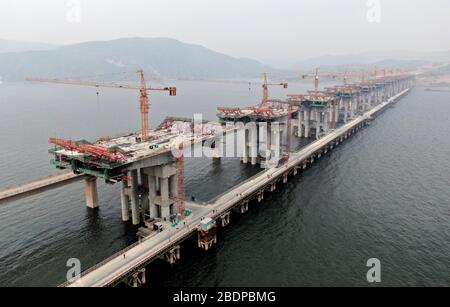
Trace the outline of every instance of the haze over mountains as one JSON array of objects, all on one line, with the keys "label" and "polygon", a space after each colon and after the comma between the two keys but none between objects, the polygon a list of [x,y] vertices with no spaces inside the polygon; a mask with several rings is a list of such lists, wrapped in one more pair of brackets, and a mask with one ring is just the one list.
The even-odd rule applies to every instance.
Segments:
[{"label": "haze over mountains", "polygon": [[238,58],[231,57],[208,49],[202,46],[183,43],[173,39],[161,38],[129,38],[110,41],[97,41],[65,46],[50,50],[30,51],[15,53],[0,53],[0,74],[4,79],[13,81],[22,80],[28,76],[73,78],[94,75],[105,75],[118,73],[126,71],[131,72],[141,68],[145,70],[147,76],[157,78],[207,78],[211,77],[224,78],[247,77],[260,77],[262,72],[275,73],[277,70],[250,59]]},{"label": "haze over mountains", "polygon": [[353,66],[374,64],[385,65],[398,65],[402,66],[415,65],[419,65],[431,62],[446,62],[450,61],[450,51],[434,52],[413,52],[405,50],[399,50],[395,51],[375,51],[351,54],[335,55],[324,55],[294,63],[290,65],[299,69],[312,69],[319,66],[336,66],[355,65]]},{"label": "haze over mountains", "polygon": [[[126,72],[132,73],[141,68],[145,70],[147,77],[157,79],[190,78],[222,78],[226,79],[241,78],[260,78],[262,72],[268,72],[272,78],[297,78],[299,70],[304,71],[310,71],[317,67],[326,68],[330,70],[363,68],[369,65],[390,66],[407,69],[432,62],[450,61],[450,52],[423,53],[403,51],[381,52],[370,52],[348,55],[326,55],[298,62],[280,69],[275,68],[254,60],[243,58],[237,58],[213,51],[202,46],[184,43],[174,39],[164,38],[125,38],[108,41],[96,41],[64,46],[58,46],[46,44],[0,40],[0,78],[4,81],[22,81],[27,77],[61,78],[88,79],[87,76],[100,76],[103,81],[116,80],[121,73]],[[128,81],[135,81],[131,74]]]},{"label": "haze over mountains", "polygon": [[0,39],[0,53],[13,52],[19,52],[35,50],[49,50],[57,48],[58,46],[56,45],[44,43],[32,42],[25,42],[21,41],[9,40]]}]

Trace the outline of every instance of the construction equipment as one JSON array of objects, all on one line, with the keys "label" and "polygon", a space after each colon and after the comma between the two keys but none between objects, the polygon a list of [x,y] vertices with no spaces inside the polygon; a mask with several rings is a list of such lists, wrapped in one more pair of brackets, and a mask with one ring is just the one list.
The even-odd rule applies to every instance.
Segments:
[{"label": "construction equipment", "polygon": [[283,86],[284,90],[288,88],[288,83],[282,82],[284,83],[268,83],[267,76],[266,72],[265,74],[264,72],[264,81],[262,86],[263,88],[263,95],[262,99],[261,106],[263,109],[268,109],[269,107],[268,101],[269,99],[269,86]]},{"label": "construction equipment", "polygon": [[101,159],[105,159],[114,162],[125,162],[128,158],[126,155],[117,150],[107,148],[102,146],[89,144],[90,143],[85,143],[73,142],[73,141],[54,138],[50,138],[48,142],[51,144],[53,144],[72,152],[83,153],[88,154]]},{"label": "construction equipment", "polygon": [[176,96],[176,87],[172,87],[156,88],[147,87],[145,81],[144,72],[142,69],[137,71],[139,75],[140,79],[140,86],[137,86],[128,84],[108,83],[90,82],[75,80],[50,79],[40,78],[28,78],[25,80],[33,82],[50,83],[63,84],[84,86],[111,88],[119,88],[135,90],[140,90],[140,97],[141,127],[142,141],[147,141],[148,139],[149,123],[148,119],[149,115],[149,91],[168,91],[170,96]]},{"label": "construction equipment", "polygon": [[343,72],[337,72],[319,73],[319,69],[317,67],[314,74],[303,74],[301,75],[301,79],[315,78],[314,79],[314,92],[315,94],[319,92],[319,82],[320,78],[339,79],[343,80],[342,81],[343,85],[347,85],[348,83],[348,79],[357,79],[362,78],[364,83],[366,72],[364,71],[349,71],[347,70]]},{"label": "construction equipment", "polygon": [[288,83],[284,82],[276,83],[269,83],[267,78],[267,74],[265,72],[263,75],[263,82],[246,81],[238,80],[230,80],[208,79],[180,79],[183,80],[193,81],[208,82],[218,83],[237,84],[246,84],[250,86],[253,85],[262,85],[263,91],[261,106],[263,108],[269,108],[268,99],[269,101],[269,87],[272,86],[281,86],[285,89],[289,88],[288,87]]},{"label": "construction equipment", "polygon": [[227,116],[241,116],[242,114],[242,112],[240,108],[232,107],[220,107],[219,106],[218,111],[221,112]]}]

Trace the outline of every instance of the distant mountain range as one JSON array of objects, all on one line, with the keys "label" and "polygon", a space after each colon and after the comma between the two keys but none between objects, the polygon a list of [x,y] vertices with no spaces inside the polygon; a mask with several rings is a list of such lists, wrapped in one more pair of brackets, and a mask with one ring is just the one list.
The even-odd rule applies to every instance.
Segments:
[{"label": "distant mountain range", "polygon": [[28,42],[21,41],[9,40],[0,39],[0,53],[13,52],[35,51],[38,50],[49,50],[54,49],[58,47],[57,45],[48,44],[44,43]]},{"label": "distant mountain range", "polygon": [[133,72],[140,68],[144,69],[149,78],[169,79],[174,78],[227,78],[260,77],[263,72],[276,73],[280,71],[253,60],[242,58],[236,58],[219,53],[198,45],[188,44],[173,39],[163,38],[128,38],[119,40],[89,42],[59,47],[49,50],[0,53],[0,75],[4,80],[11,81],[23,80],[29,76],[35,77],[82,78],[86,76],[101,75],[106,79],[115,79],[114,75],[118,75],[122,72]]},{"label": "distant mountain range", "polygon": [[125,38],[109,41],[98,41],[62,46],[46,44],[0,40],[0,81],[23,81],[27,77],[62,78],[109,81],[136,81],[137,76],[134,72],[141,68],[145,70],[147,78],[159,80],[182,78],[207,79],[205,78],[239,79],[260,78],[263,72],[267,72],[271,78],[297,80],[300,72],[310,72],[317,67],[324,71],[362,70],[377,65],[380,69],[384,67],[411,69],[433,62],[450,62],[450,51],[424,53],[403,51],[381,52],[372,52],[344,55],[326,55],[295,63],[283,70],[274,68],[257,61],[245,58],[237,58],[216,52],[199,45],[189,44],[167,38]]},{"label": "distant mountain range", "polygon": [[292,67],[298,69],[310,70],[319,67],[346,66],[359,66],[374,65],[387,66],[391,65],[405,67],[420,65],[432,62],[450,62],[450,51],[436,52],[421,52],[399,51],[372,51],[374,52],[369,52],[353,54],[333,55],[325,55],[298,62],[292,64]]}]

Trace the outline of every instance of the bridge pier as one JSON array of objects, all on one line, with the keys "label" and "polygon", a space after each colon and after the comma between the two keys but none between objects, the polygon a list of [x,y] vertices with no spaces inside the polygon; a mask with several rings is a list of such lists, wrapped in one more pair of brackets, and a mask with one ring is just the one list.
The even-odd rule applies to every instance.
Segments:
[{"label": "bridge pier", "polygon": [[305,130],[304,136],[305,138],[309,138],[310,136],[310,127],[311,113],[311,109],[309,108],[305,108],[305,118],[304,122]]},{"label": "bridge pier", "polygon": [[225,226],[229,225],[230,221],[230,215],[231,215],[229,211],[225,213],[220,216],[221,226],[222,227],[227,227]]},{"label": "bridge pier", "polygon": [[146,213],[149,209],[149,180],[148,176],[145,175],[144,171],[141,167],[140,171],[140,175],[141,181],[140,189],[142,193],[141,202],[141,215],[145,221],[145,215]]},{"label": "bridge pier", "polygon": [[316,129],[315,137],[317,141],[320,137],[321,133],[321,120],[322,114],[317,108],[315,111],[316,126],[315,130]]},{"label": "bridge pier", "polygon": [[283,182],[285,185],[288,181],[288,174],[286,173],[284,174],[283,175]]},{"label": "bridge pier", "polygon": [[99,204],[98,198],[97,183],[97,179],[94,177],[86,177],[85,180],[85,189],[86,203],[87,207],[93,209],[98,208]]},{"label": "bridge pier", "polygon": [[121,196],[122,216],[122,221],[124,222],[128,222],[130,218],[129,209],[129,201],[128,182],[125,180],[122,181]]},{"label": "bridge pier", "polygon": [[216,140],[213,145],[212,152],[212,158],[215,160],[221,160],[222,156],[222,150],[220,145],[218,145],[224,141],[220,142]]},{"label": "bridge pier", "polygon": [[270,192],[274,192],[276,189],[276,183],[274,182],[270,184],[270,190],[269,188]]},{"label": "bridge pier", "polygon": [[[177,185],[176,168],[174,163],[145,168],[142,173],[148,178],[148,187],[149,193],[148,193],[150,217],[153,218],[168,218],[172,213],[177,212],[175,199],[177,198]],[[159,193],[157,192],[159,187]]]},{"label": "bridge pier", "polygon": [[240,203],[240,204],[235,207],[235,211],[241,214],[243,214],[247,212],[249,208],[249,201],[247,200],[245,200]]},{"label": "bridge pier", "polygon": [[176,263],[177,261],[181,259],[180,251],[181,249],[179,245],[175,246],[174,246],[168,251],[163,255],[160,257],[164,260],[171,264],[171,265]]},{"label": "bridge pier", "polygon": [[217,243],[217,238],[216,227],[214,224],[214,226],[207,230],[202,230],[204,229],[199,228],[197,233],[198,247],[203,249],[207,252],[213,245]]},{"label": "bridge pier", "polygon": [[[260,203],[264,200],[264,190],[262,190],[258,192],[257,197],[257,202]],[[247,205],[247,211],[248,209],[248,203]]]},{"label": "bridge pier", "polygon": [[130,193],[131,207],[131,211],[132,221],[133,225],[139,225],[140,223],[140,212],[139,208],[138,189],[138,174],[137,170],[132,170],[130,171],[131,183],[129,193]]},{"label": "bridge pier", "polygon": [[129,276],[124,280],[125,284],[135,288],[139,287],[145,284],[146,284],[146,269],[144,268],[138,270],[130,276]]},{"label": "bridge pier", "polygon": [[297,137],[301,138],[302,136],[303,138],[303,128],[302,126],[303,122],[302,124],[303,118],[303,109],[300,109],[298,112],[298,124]]}]

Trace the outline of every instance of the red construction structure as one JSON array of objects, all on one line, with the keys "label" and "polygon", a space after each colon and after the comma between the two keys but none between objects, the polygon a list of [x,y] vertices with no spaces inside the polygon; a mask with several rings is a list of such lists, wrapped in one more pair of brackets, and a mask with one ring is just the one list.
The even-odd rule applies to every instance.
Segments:
[{"label": "red construction structure", "polygon": [[69,151],[91,155],[98,158],[107,160],[111,162],[125,162],[128,158],[126,155],[116,150],[110,149],[102,146],[89,144],[90,143],[83,143],[75,142],[68,140],[54,138],[50,138],[48,142],[55,145],[59,146]]}]

